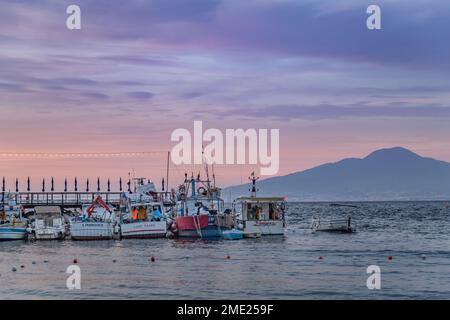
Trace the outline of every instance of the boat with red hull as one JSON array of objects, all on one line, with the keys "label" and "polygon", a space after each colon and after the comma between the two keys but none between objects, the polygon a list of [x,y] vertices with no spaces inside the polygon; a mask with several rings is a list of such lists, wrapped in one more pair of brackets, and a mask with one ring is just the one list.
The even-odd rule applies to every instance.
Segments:
[{"label": "boat with red hull", "polygon": [[189,179],[185,176],[184,184],[179,186],[175,222],[175,235],[182,238],[223,238],[222,231],[234,228],[234,221],[231,216],[224,215],[224,202],[220,195],[220,188],[216,187],[209,179],[207,172],[207,180],[202,180],[199,174],[196,180],[193,176]]},{"label": "boat with red hull", "polygon": [[222,229],[215,222],[214,216],[207,214],[199,214],[201,215],[184,216],[180,216],[176,218],[176,222],[178,229],[178,237],[199,238],[222,238]]}]

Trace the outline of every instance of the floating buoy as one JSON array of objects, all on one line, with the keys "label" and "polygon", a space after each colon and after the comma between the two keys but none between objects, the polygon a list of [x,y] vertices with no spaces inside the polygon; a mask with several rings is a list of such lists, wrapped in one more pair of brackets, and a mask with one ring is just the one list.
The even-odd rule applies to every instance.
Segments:
[{"label": "floating buoy", "polygon": [[391,261],[393,260],[393,257],[392,256],[388,256],[388,260]]},{"label": "floating buoy", "polygon": [[50,262],[47,260],[42,261],[45,263],[46,263]]},{"label": "floating buoy", "polygon": [[77,258],[76,260],[75,258],[73,261],[74,264],[77,264],[78,262]]},{"label": "floating buoy", "polygon": [[116,263],[116,259],[113,259],[112,262],[115,263]]},{"label": "floating buoy", "polygon": [[35,265],[37,263],[34,261],[32,261],[32,264]]},{"label": "floating buoy", "polygon": [[152,256],[151,258],[150,256],[150,261],[153,262],[157,261],[156,260],[154,256]]},{"label": "floating buoy", "polygon": [[323,257],[321,256],[320,255],[319,260],[323,260]]},{"label": "floating buoy", "polygon": [[426,260],[426,257],[423,253],[421,256],[422,260]]},{"label": "floating buoy", "polygon": [[12,272],[16,272],[17,270],[14,266],[12,269]]},{"label": "floating buoy", "polygon": [[228,260],[232,258],[228,255],[227,257],[226,255],[226,259],[228,259]]},{"label": "floating buoy", "polygon": [[23,265],[21,265],[20,268],[23,269],[26,267]]}]

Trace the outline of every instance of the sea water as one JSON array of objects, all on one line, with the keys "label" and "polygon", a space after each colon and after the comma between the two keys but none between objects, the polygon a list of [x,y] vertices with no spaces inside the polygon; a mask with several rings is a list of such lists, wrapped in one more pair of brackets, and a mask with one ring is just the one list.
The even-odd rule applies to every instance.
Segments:
[{"label": "sea water", "polygon": [[[351,203],[358,208],[334,207],[327,203],[288,203],[286,236],[232,241],[196,241],[160,239],[82,242],[67,241],[17,242],[0,242],[0,299],[289,299],[450,299],[450,207],[444,202],[370,202],[364,203]],[[357,225],[357,233],[351,234],[312,232],[310,226],[313,217],[343,217],[350,214]],[[66,285],[68,267],[75,262],[80,269],[81,290],[69,290]],[[369,290],[367,286],[367,268],[371,265],[379,266],[381,273],[381,290]]]}]

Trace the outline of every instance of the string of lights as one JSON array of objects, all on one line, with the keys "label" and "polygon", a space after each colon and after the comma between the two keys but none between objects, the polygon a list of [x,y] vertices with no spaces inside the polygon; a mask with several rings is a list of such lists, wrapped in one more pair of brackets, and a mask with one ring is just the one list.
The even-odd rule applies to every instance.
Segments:
[{"label": "string of lights", "polygon": [[56,153],[49,152],[37,153],[28,153],[6,152],[0,153],[0,158],[3,159],[68,159],[91,158],[125,158],[144,157],[157,155],[161,155],[166,153],[166,151],[141,151],[137,152],[84,152],[82,153],[78,152]]}]

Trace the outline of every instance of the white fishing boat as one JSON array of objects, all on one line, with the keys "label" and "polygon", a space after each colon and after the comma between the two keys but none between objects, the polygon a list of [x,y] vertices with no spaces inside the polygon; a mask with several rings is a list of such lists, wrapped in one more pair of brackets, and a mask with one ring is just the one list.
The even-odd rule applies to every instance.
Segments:
[{"label": "white fishing boat", "polygon": [[167,231],[167,223],[162,199],[163,195],[157,192],[152,181],[141,178],[135,178],[135,193],[124,193],[122,197],[120,228],[120,233],[122,238],[157,238],[166,237]]},{"label": "white fishing boat", "polygon": [[155,202],[153,203],[136,203],[130,204],[130,212],[125,213],[122,217],[120,224],[120,233],[122,238],[157,238],[166,237],[167,229],[167,223],[165,218],[162,213],[162,208],[161,203]]},{"label": "white fishing boat", "polygon": [[40,207],[35,207],[34,213],[32,221],[31,226],[28,231],[34,239],[39,240],[63,240],[66,236],[67,230],[67,226],[63,218],[60,207],[56,206],[42,206]]},{"label": "white fishing boat", "polygon": [[72,240],[108,240],[113,239],[118,232],[118,225],[113,206],[106,204],[99,195],[90,206],[84,206],[82,216],[73,218],[70,221],[70,234]]},{"label": "white fishing boat", "polygon": [[284,235],[285,223],[285,197],[256,197],[256,182],[259,178],[256,178],[253,172],[249,179],[252,181],[251,197],[240,197],[235,200],[233,206],[234,213],[238,218],[238,228],[243,231],[245,238],[257,238],[261,236],[272,235]]}]

